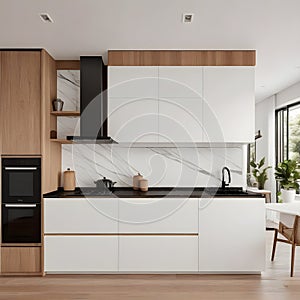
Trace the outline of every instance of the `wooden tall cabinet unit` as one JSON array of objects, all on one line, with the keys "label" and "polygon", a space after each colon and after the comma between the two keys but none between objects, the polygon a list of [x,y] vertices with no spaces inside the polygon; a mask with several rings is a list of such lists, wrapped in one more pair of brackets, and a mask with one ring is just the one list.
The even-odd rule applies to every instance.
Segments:
[{"label": "wooden tall cabinet unit", "polygon": [[[33,156],[41,157],[42,167],[42,194],[58,188],[61,164],[61,152],[60,145],[50,142],[50,130],[56,130],[56,118],[50,115],[52,102],[56,97],[56,92],[57,88],[56,83],[57,78],[56,71],[56,62],[46,51],[41,49],[25,50],[12,49],[14,50],[0,50],[0,152],[1,156],[12,156],[16,157]],[[37,244],[3,244],[1,239],[1,274],[8,275],[39,275],[43,274],[43,243]],[[42,224],[43,224],[43,203],[41,194]],[[43,241],[43,225],[42,226],[42,236],[41,240]]]},{"label": "wooden tall cabinet unit", "polygon": [[40,51],[2,51],[1,57],[0,106],[1,116],[2,146],[2,154],[7,155],[41,155],[41,100],[41,81],[40,74],[41,70],[40,61]]}]

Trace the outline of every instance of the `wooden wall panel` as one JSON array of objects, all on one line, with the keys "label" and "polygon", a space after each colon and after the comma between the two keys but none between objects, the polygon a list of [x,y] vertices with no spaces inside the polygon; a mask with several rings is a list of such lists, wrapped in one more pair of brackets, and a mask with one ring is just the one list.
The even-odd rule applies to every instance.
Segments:
[{"label": "wooden wall panel", "polygon": [[108,65],[111,66],[255,66],[256,62],[256,50],[108,50]]},{"label": "wooden wall panel", "polygon": [[60,144],[50,142],[50,130],[57,130],[56,116],[51,115],[52,105],[52,101],[56,98],[57,92],[57,86],[56,63],[54,59],[44,50],[42,50],[41,59],[41,88],[42,110],[42,124],[41,122],[42,132],[41,138],[42,142],[42,168],[42,192],[45,193],[56,190],[60,183],[61,161],[61,148]]},{"label": "wooden wall panel", "polygon": [[40,134],[41,136],[40,123],[41,120],[40,115],[41,110],[40,103],[40,51],[2,51],[1,56],[1,77],[0,100],[0,117],[2,136],[2,154],[17,155],[39,155],[41,151]]},{"label": "wooden wall panel", "polygon": [[57,60],[56,63],[56,69],[59,70],[79,70],[80,68],[80,61],[78,60]]}]

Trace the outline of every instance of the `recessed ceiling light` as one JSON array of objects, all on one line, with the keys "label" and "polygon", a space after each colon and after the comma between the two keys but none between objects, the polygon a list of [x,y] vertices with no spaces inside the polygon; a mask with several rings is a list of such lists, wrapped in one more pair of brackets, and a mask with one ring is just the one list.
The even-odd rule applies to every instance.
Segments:
[{"label": "recessed ceiling light", "polygon": [[182,20],[183,23],[192,23],[194,18],[194,14],[192,13],[183,13]]},{"label": "recessed ceiling light", "polygon": [[52,19],[48,13],[41,13],[40,15],[40,19],[41,18],[43,22],[50,23],[54,23],[53,19]]}]

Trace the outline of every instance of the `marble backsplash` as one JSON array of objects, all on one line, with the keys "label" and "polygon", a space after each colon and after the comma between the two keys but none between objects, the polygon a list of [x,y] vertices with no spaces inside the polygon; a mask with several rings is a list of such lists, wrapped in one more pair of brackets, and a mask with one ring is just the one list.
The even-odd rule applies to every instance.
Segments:
[{"label": "marble backsplash", "polygon": [[221,185],[221,170],[223,166],[227,166],[231,170],[232,180],[231,186],[241,186],[246,187],[245,161],[245,157],[246,150],[245,146],[233,148],[165,148],[155,147],[129,148],[114,144],[108,145],[102,145],[77,144],[73,145],[63,145],[62,171],[68,168],[74,169],[76,173],[77,186],[94,186],[94,181],[104,176],[112,180],[117,182],[116,186],[132,186],[132,176],[140,172],[149,182],[149,186],[156,187],[163,187],[167,186],[176,187],[217,186]]},{"label": "marble backsplash", "polygon": [[[63,110],[68,111],[80,111],[80,70],[57,70],[57,98],[63,99],[64,103]],[[79,117],[57,117],[57,137],[60,139],[65,139],[69,135],[79,135]]]}]

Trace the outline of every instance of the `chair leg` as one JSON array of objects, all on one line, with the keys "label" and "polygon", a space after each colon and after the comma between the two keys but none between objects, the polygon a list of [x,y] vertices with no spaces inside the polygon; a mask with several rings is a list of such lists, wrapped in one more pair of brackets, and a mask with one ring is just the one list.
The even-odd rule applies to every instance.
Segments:
[{"label": "chair leg", "polygon": [[273,246],[271,258],[271,261],[274,261],[275,254],[276,248],[277,243],[278,231],[279,230],[275,229],[274,236]]},{"label": "chair leg", "polygon": [[292,245],[291,260],[291,270],[290,277],[293,277],[294,273],[294,266],[295,256],[295,252],[296,244],[293,243]]}]

